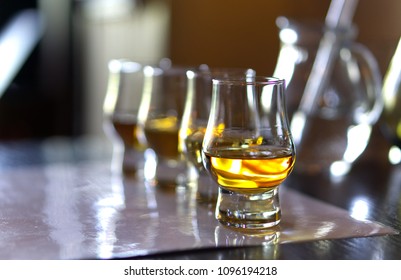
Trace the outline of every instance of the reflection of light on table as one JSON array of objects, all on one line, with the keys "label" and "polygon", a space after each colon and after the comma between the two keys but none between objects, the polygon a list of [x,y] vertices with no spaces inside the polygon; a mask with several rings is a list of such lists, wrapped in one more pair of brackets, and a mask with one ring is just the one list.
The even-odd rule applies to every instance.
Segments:
[{"label": "reflection of light on table", "polygon": [[335,226],[335,223],[327,221],[324,221],[321,226],[317,229],[314,235],[315,238],[319,239],[326,236],[332,231]]},{"label": "reflection of light on table", "polygon": [[114,244],[117,240],[116,233],[116,220],[118,219],[120,210],[124,209],[125,205],[124,198],[124,193],[122,183],[119,177],[115,178],[112,178],[111,184],[111,188],[102,192],[102,196],[95,204],[96,209],[97,227],[98,232],[96,237],[97,245],[97,254],[99,258],[111,258],[113,255]]},{"label": "reflection of light on table", "polygon": [[98,222],[98,229],[99,231],[96,238],[98,243],[97,254],[99,258],[110,258],[113,256],[113,252],[114,244],[117,240],[115,233],[115,225],[114,221],[116,216],[119,212],[117,210],[110,207],[106,207],[98,210],[97,216]]},{"label": "reflection of light on table", "polygon": [[353,201],[353,204],[351,208],[350,215],[354,218],[358,220],[366,220],[369,214],[369,207],[367,202],[365,199],[357,198]]},{"label": "reflection of light on table", "polygon": [[50,230],[49,236],[59,247],[59,254],[61,258],[73,258],[80,257],[82,253],[86,249],[84,244],[85,238],[83,224],[79,216],[78,205],[80,192],[72,190],[70,186],[74,183],[76,171],[73,167],[65,164],[55,164],[51,166],[46,166],[43,170],[47,183],[44,187],[45,203],[43,208],[43,212]]}]

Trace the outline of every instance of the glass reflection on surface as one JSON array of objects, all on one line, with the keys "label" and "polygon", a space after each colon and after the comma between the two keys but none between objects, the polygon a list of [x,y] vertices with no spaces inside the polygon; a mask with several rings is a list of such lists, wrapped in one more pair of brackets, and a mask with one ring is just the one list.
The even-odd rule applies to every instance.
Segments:
[{"label": "glass reflection on surface", "polygon": [[252,231],[240,230],[235,230],[229,229],[224,226],[219,225],[215,227],[215,231],[214,233],[216,246],[242,246],[259,244],[262,245],[271,245],[278,244],[279,242],[280,233],[279,228],[275,229],[263,230]]},{"label": "glass reflection on surface", "polygon": [[84,226],[79,216],[78,207],[80,192],[75,191],[71,191],[70,185],[75,176],[74,169],[66,165],[57,165],[49,166],[44,169],[44,175],[47,182],[45,186],[45,201],[43,211],[44,218],[49,227],[49,238],[55,242],[59,247],[59,256],[63,259],[80,256],[85,247],[84,242],[85,241]]},{"label": "glass reflection on surface", "polygon": [[[262,259],[260,258],[273,260],[278,258],[278,246],[280,233],[279,228],[266,230],[252,231],[231,230],[221,225],[216,226],[214,231],[216,247],[242,247],[251,246],[256,244],[261,245],[263,249],[262,252],[263,252],[261,256],[252,256],[255,258]],[[256,250],[254,252],[260,252]]]},{"label": "glass reflection on surface", "polygon": [[114,243],[117,241],[116,232],[116,221],[118,220],[120,211],[125,207],[123,186],[122,183],[121,178],[117,176],[113,176],[111,179],[111,187],[109,192],[105,192],[105,196],[100,198],[95,204],[97,223],[96,227],[97,229],[97,234],[96,238],[97,244],[97,256],[102,259],[105,258],[112,258],[113,256]]},{"label": "glass reflection on surface", "polygon": [[193,235],[194,237],[195,244],[200,244],[199,230],[198,227],[196,215],[197,215],[195,192],[194,190],[190,189],[181,186],[176,189],[176,216],[179,222],[178,229],[181,232],[187,235]]},{"label": "glass reflection on surface", "polygon": [[119,218],[116,222],[116,235],[117,239],[113,246],[113,257],[121,257],[145,255],[150,253],[157,244],[158,233],[160,228],[161,211],[155,193],[154,187],[147,184],[140,183],[135,178],[129,177],[122,177],[121,182],[123,187],[125,202],[125,208],[119,213]]}]

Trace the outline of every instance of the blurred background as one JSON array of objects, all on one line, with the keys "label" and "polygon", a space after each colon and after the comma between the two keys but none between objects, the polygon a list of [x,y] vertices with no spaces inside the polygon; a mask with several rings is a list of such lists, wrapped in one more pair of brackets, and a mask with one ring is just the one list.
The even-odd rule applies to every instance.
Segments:
[{"label": "blurred background", "polygon": [[[207,0],[199,1],[177,0],[65,0],[61,1],[47,0],[2,0],[0,4],[0,77],[9,77],[0,79],[0,140],[8,140],[62,136],[102,135],[102,105],[106,89],[109,60],[115,58],[128,58],[144,63],[156,63],[162,58],[169,57],[174,64],[189,65],[207,64],[213,67],[252,67],[260,74],[272,76],[276,63],[280,45],[276,17],[285,16],[293,19],[324,22],[330,0],[281,0],[223,1]],[[354,18],[358,31],[357,41],[368,47],[377,59],[381,72],[384,76],[401,34],[401,0],[360,0]],[[17,30],[14,40],[21,40],[27,44],[26,49],[21,51],[6,42],[7,30]],[[31,12],[27,20],[21,17],[27,9]],[[19,53],[20,60],[11,61]]]}]

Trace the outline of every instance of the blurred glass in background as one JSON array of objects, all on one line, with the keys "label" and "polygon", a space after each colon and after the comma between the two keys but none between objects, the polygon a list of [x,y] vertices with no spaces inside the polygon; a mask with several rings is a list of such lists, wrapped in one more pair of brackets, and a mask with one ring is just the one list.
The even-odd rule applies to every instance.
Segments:
[{"label": "blurred glass in background", "polygon": [[146,148],[143,138],[143,134],[138,125],[138,115],[141,102],[144,81],[143,66],[136,62],[124,59],[113,59],[108,63],[109,74],[108,79],[107,90],[103,106],[103,112],[104,116],[103,121],[104,132],[112,143],[113,147],[113,153],[111,167],[113,174],[126,175],[126,176],[141,177],[143,170],[144,159],[143,154]]},{"label": "blurred glass in background", "polygon": [[[275,21],[278,16],[288,16],[295,20],[308,20],[323,21],[330,3],[329,0],[294,1],[290,0],[275,1],[271,3],[264,0],[256,0],[251,3],[241,2],[229,6],[223,1],[206,0],[202,1],[172,0],[67,0],[63,1],[45,0],[2,0],[0,4],[0,33],[1,35],[12,18],[25,9],[37,9],[45,19],[43,33],[11,81],[5,88],[0,100],[0,140],[6,140],[63,136],[103,135],[102,124],[102,105],[106,92],[108,71],[107,64],[112,59],[126,58],[142,63],[156,64],[162,57],[169,57],[175,65],[194,65],[207,64],[211,67],[233,67],[252,68],[262,75],[272,75],[280,48],[279,36]],[[401,20],[399,16],[401,1],[395,0],[382,1],[378,10],[376,0],[360,1],[353,21],[359,30],[357,40],[369,48],[378,61],[381,72],[385,74],[396,47],[401,33]],[[251,40],[237,40],[237,33],[248,33]],[[266,34],[266,36],[251,36],[254,34]]]}]

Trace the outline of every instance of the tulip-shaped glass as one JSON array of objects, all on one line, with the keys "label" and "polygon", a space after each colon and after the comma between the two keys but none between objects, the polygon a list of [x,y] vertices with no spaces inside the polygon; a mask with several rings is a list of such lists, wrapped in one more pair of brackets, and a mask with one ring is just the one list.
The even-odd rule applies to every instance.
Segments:
[{"label": "tulip-shaped glass", "polygon": [[126,176],[141,176],[144,162],[143,155],[145,148],[145,144],[143,138],[143,134],[138,126],[138,113],[140,101],[142,97],[143,83],[144,79],[142,71],[142,65],[136,62],[123,59],[114,59],[109,62],[108,67],[109,72],[107,86],[107,91],[103,106],[104,121],[103,122],[104,132],[112,142],[113,146],[113,150],[112,169],[113,173],[120,173]]},{"label": "tulip-shaped glass", "polygon": [[195,181],[197,192],[197,198],[199,202],[210,203],[215,203],[217,198],[218,190],[216,183],[209,175],[202,162],[201,153],[202,144],[210,112],[212,93],[212,78],[239,78],[249,76],[255,76],[255,71],[251,69],[239,68],[210,68],[203,64],[198,70],[187,70],[187,92],[185,105],[180,132],[180,147],[190,167],[188,171],[196,174],[197,178]]},{"label": "tulip-shaped glass", "polygon": [[224,225],[236,228],[249,229],[263,229],[272,227],[280,223],[281,215],[281,209],[279,199],[279,186],[288,176],[293,168],[295,160],[295,149],[288,123],[284,94],[285,84],[283,80],[267,77],[256,76],[238,79],[213,79],[213,92],[211,110],[202,146],[202,156],[204,165],[219,186],[219,190],[216,208],[216,218]]},{"label": "tulip-shaped glass", "polygon": [[[167,187],[186,186],[191,179],[187,177],[187,167],[182,155],[179,150],[179,132],[187,90],[186,68],[172,66],[166,70],[158,67],[145,66],[143,70],[144,76],[144,89],[138,117],[139,123],[143,129],[148,149],[144,169],[144,175],[146,180],[162,187]],[[153,156],[150,155],[152,150]]]}]

